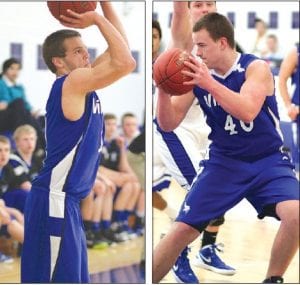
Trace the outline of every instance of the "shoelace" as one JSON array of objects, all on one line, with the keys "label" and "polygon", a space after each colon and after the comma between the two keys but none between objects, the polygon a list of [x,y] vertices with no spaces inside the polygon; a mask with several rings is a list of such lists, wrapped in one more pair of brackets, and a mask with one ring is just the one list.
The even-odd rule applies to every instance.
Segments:
[{"label": "shoelace", "polygon": [[214,244],[211,246],[212,254],[213,252],[212,257],[212,258],[216,260],[221,264],[225,266],[226,265],[219,257],[216,252],[216,250],[223,253],[224,251],[224,247],[225,247],[223,243],[217,243],[219,244]]},{"label": "shoelace", "polygon": [[216,244],[212,244],[212,249],[214,250],[215,248],[218,252],[222,252],[223,254],[224,251],[224,247],[225,247],[223,243],[220,243]]}]

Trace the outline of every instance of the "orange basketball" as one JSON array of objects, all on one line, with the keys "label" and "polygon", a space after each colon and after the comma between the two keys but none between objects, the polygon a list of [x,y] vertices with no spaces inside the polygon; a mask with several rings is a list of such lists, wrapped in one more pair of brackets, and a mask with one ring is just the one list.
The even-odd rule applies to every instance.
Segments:
[{"label": "orange basketball", "polygon": [[157,86],[161,87],[165,92],[171,95],[181,95],[186,93],[192,90],[194,86],[192,85],[184,85],[183,82],[193,79],[181,73],[182,70],[190,70],[183,62],[189,59],[189,54],[181,49],[177,48],[172,48],[162,53],[156,60],[153,67],[153,76]]},{"label": "orange basketball", "polygon": [[95,1],[47,1],[47,4],[49,9],[51,13],[56,19],[61,20],[59,15],[64,15],[70,17],[70,15],[67,11],[67,9],[70,9],[77,13],[82,13],[95,10],[97,6],[97,2]]}]

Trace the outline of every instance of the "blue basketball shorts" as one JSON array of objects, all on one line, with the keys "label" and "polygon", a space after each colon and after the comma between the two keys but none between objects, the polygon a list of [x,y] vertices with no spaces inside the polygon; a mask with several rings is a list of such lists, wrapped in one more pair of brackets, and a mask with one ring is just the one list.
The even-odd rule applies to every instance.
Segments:
[{"label": "blue basketball shorts", "polygon": [[[256,210],[260,219],[266,216],[273,216],[278,218],[274,210],[274,205],[280,202],[288,200],[299,200],[299,182],[296,177],[290,159],[287,154],[277,153],[253,162],[247,162],[233,159],[217,154],[210,154],[209,160],[204,160],[200,162],[201,167],[194,182],[183,203],[176,221],[185,223],[193,227],[201,232],[207,226],[209,221],[221,216],[245,198],[251,203]],[[273,211],[269,210],[273,207]]]},{"label": "blue basketball shorts", "polygon": [[80,211],[79,200],[64,192],[57,193],[33,188],[28,197],[25,209],[25,232],[23,248],[21,259],[21,283],[88,283],[89,281],[86,242]]}]

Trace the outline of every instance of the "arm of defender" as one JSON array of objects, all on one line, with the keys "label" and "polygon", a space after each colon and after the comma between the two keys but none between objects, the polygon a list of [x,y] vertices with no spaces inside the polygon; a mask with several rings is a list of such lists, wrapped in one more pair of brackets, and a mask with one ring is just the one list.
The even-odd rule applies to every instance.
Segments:
[{"label": "arm of defender", "polygon": [[190,12],[188,6],[188,2],[173,1],[173,12],[171,24],[171,34],[172,36],[171,41],[168,46],[168,48],[180,48],[186,50],[190,52],[191,51],[193,46],[192,39],[192,26],[190,18]]},{"label": "arm of defender", "polygon": [[280,94],[286,107],[288,114],[293,121],[296,118],[299,113],[299,106],[294,106],[296,105],[292,104],[290,95],[289,95],[287,83],[288,79],[290,78],[298,64],[298,60],[297,49],[295,48],[291,50],[281,63],[279,74],[279,84],[278,82]]}]

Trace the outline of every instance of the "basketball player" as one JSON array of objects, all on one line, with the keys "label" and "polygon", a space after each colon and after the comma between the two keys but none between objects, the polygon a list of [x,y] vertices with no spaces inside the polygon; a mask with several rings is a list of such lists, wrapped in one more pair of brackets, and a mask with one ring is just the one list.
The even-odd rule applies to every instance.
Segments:
[{"label": "basketball player", "polygon": [[193,26],[193,41],[197,48],[197,54],[203,62],[191,58],[192,63],[184,62],[193,72],[182,71],[193,79],[186,84],[196,85],[194,90],[182,96],[171,96],[159,88],[157,116],[160,127],[165,131],[172,131],[180,124],[196,97],[207,117],[207,122],[212,130],[208,137],[212,141],[207,158],[200,162],[201,167],[185,199],[175,223],[169,232],[160,242],[154,251],[153,270],[153,283],[159,282],[171,268],[180,252],[202,232],[211,220],[222,215],[245,198],[255,207],[259,217],[272,216],[282,221],[273,245],[269,266],[264,283],[282,283],[284,274],[298,247],[299,235],[299,202],[298,183],[288,156],[281,152],[283,142],[278,128],[279,119],[274,90],[274,81],[268,64],[252,55],[237,53],[234,46],[234,33],[231,23],[223,16],[216,13],[208,13]]},{"label": "basketball player", "polygon": [[[175,180],[184,188],[188,190],[191,185],[199,167],[199,162],[204,158],[207,148],[209,142],[207,138],[209,133],[209,128],[205,122],[204,117],[197,99],[195,99],[186,116],[178,127],[171,132],[164,132],[154,119],[155,126],[154,130],[155,148],[159,150],[159,155],[164,164]],[[208,13],[216,11],[216,1],[199,1],[185,2],[173,1],[173,13],[171,25],[171,41],[168,48],[180,48],[189,52],[193,51],[192,30],[192,25],[198,20]],[[219,217],[216,219],[212,220],[206,229],[204,230],[200,249],[194,261],[194,265],[213,271],[220,274],[229,275],[235,274],[235,269],[225,264],[216,253],[221,250],[216,242],[219,226],[224,223],[224,217]],[[182,283],[199,283],[198,279],[190,267],[188,257],[188,251],[186,248],[179,256],[173,268],[172,268],[176,281]],[[159,156],[155,153],[154,157]]]},{"label": "basketball player", "polygon": [[[286,108],[289,116],[293,123],[294,128],[293,129],[295,140],[296,149],[295,153],[292,153],[293,159],[297,169],[299,172],[299,144],[300,122],[300,117],[299,113],[300,107],[300,50],[300,45],[298,42],[297,46],[292,49],[284,59],[280,67],[279,78],[279,90]],[[287,81],[291,77],[293,88],[293,92],[290,97],[288,90]]]},{"label": "basketball player", "polygon": [[81,14],[69,11],[70,17],[61,16],[62,22],[65,26],[75,28],[84,28],[95,25],[108,44],[108,48],[90,65],[87,49],[78,32],[73,30],[60,30],[49,35],[43,45],[43,53],[44,59],[49,68],[57,77],[51,89],[46,108],[46,125],[47,153],[43,168],[33,183],[26,207],[25,214],[25,236],[21,264],[21,282],[30,283],[89,283],[86,243],[80,213],[79,202],[88,195],[93,185],[98,168],[103,136],[103,114],[98,96],[93,90],[100,89],[113,83],[117,80],[131,72],[135,67],[135,62],[131,55],[122,25],[112,6],[111,1],[100,2],[103,12],[103,16],[94,11]]}]

